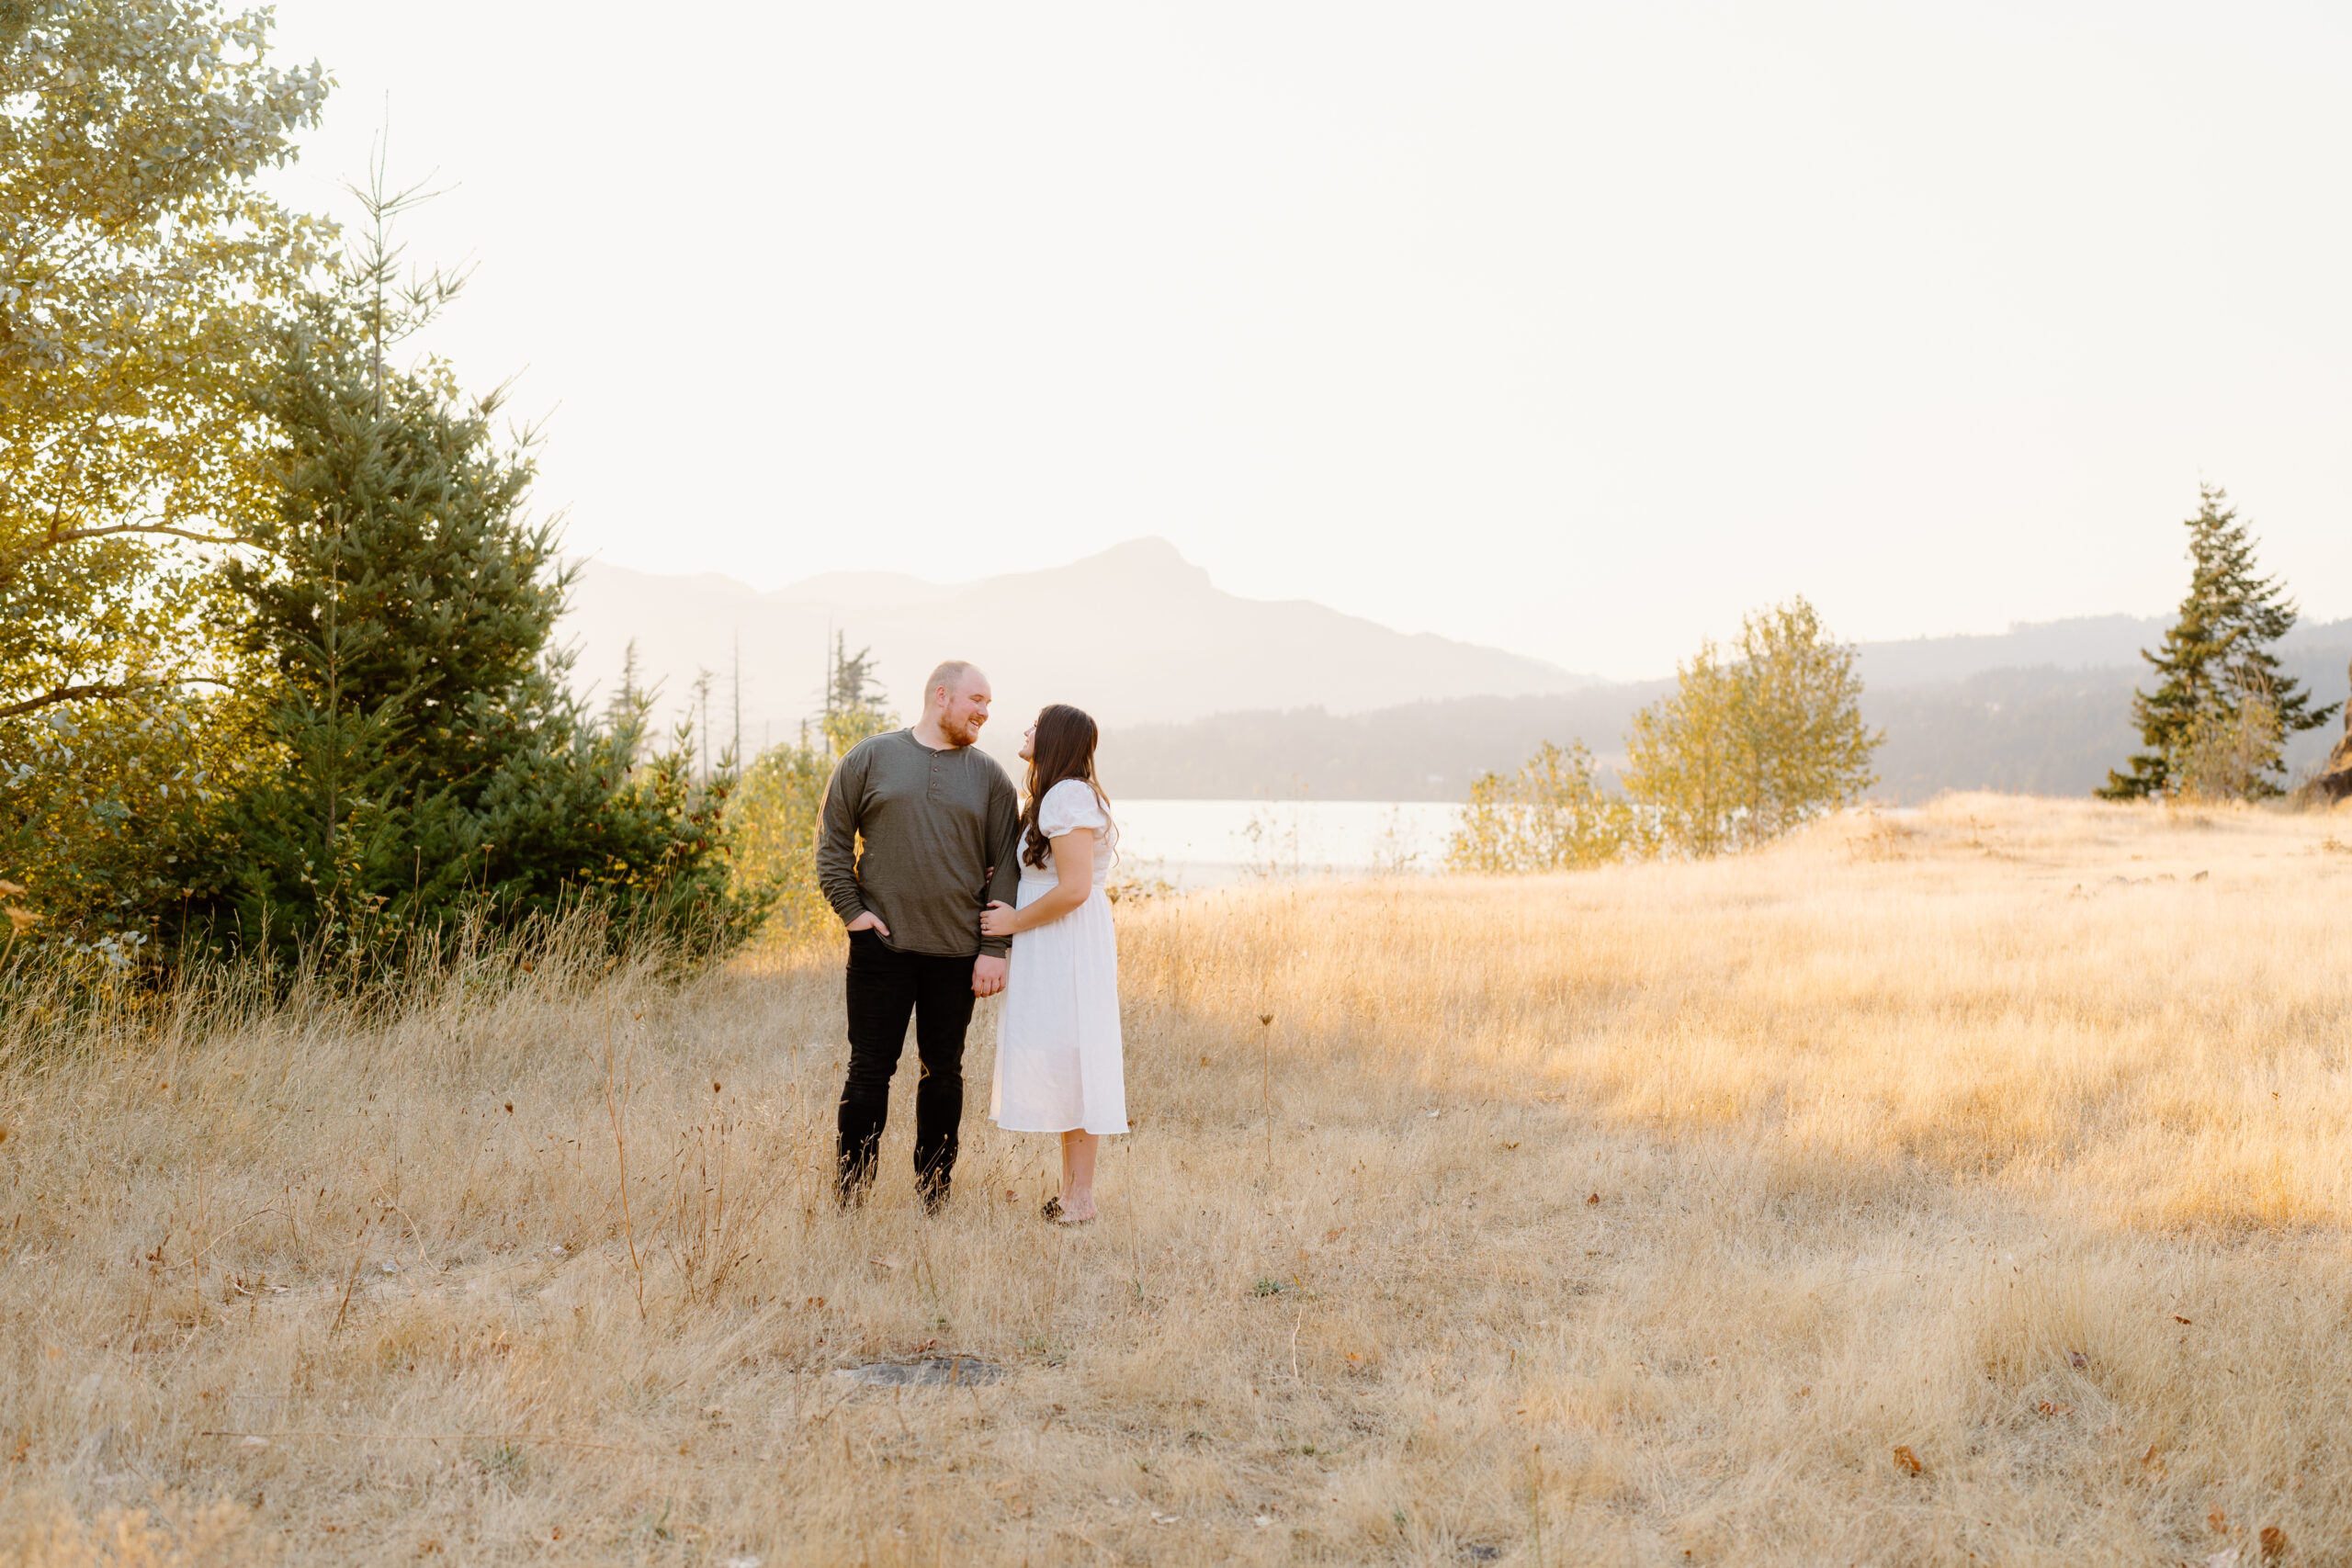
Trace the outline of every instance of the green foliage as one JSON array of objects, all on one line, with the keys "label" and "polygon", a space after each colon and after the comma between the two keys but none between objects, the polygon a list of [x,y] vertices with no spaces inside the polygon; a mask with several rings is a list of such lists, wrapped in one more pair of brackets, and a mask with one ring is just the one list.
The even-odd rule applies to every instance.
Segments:
[{"label": "green foliage", "polygon": [[2219,487],[2202,486],[2199,513],[2188,520],[2192,580],[2160,649],[2142,653],[2160,676],[2154,692],[2134,694],[2133,714],[2145,749],[2130,759],[2128,772],[2112,772],[2098,795],[2115,801],[2177,795],[2212,798],[2259,798],[2279,795],[2286,738],[2326,723],[2336,705],[2314,709],[2297,681],[2286,675],[2269,647],[2291,630],[2299,612],[2278,581],[2257,574],[2255,541]]},{"label": "green foliage", "polygon": [[1469,803],[1447,848],[1446,863],[1450,871],[1492,874],[1585,869],[1614,860],[1641,846],[1638,820],[1625,800],[1602,791],[1596,779],[1592,756],[1580,740],[1564,750],[1547,740],[1517,774],[1508,777],[1489,772],[1473,782]]},{"label": "green foliage", "polygon": [[251,731],[252,705],[236,696],[198,700],[187,684],[233,677],[232,659],[205,629],[219,587],[211,552],[268,502],[249,396],[275,354],[274,328],[316,250],[317,226],[282,213],[261,193],[260,172],[292,157],[294,132],[316,123],[327,84],[316,65],[283,72],[266,62],[266,13],[226,14],[204,0],[0,0],[0,874],[24,886],[30,928],[52,950],[120,958],[205,884],[218,840],[217,801]]},{"label": "green foliage", "polygon": [[1677,691],[1636,715],[1628,737],[1623,798],[1600,788],[1592,757],[1580,741],[1564,750],[1547,741],[1516,775],[1487,774],[1476,780],[1446,857],[1450,871],[1500,874],[1576,869],[1665,852],[1705,858],[1762,844],[1858,798],[1871,782],[1869,756],[1882,738],[1862,726],[1853,650],[1828,638],[1811,605],[1800,598],[1746,617],[1736,657],[1727,657],[1710,641],[1679,672]]},{"label": "green foliage", "polygon": [[673,926],[714,915],[725,883],[719,825],[732,761],[709,779],[695,776],[691,723],[650,755],[647,720],[652,699],[629,679],[600,725],[565,690],[563,664],[544,654],[569,577],[556,566],[552,530],[521,513],[530,471],[527,450],[500,446],[491,428],[492,401],[458,402],[440,378],[376,370],[366,336],[317,333],[298,345],[272,416],[285,434],[280,512],[252,535],[260,553],[229,575],[247,611],[236,636],[273,679],[266,728],[278,761],[239,803],[235,819],[246,856],[235,897],[215,930],[279,932],[287,941],[356,941],[388,919],[414,929],[483,908],[503,920],[551,913],[569,897],[598,896],[622,916]]},{"label": "green foliage", "polygon": [[[258,192],[259,171],[290,157],[292,132],[315,122],[327,84],[316,66],[287,73],[264,62],[266,15],[225,16],[209,0],[0,0],[0,874],[11,886],[11,934],[121,966],[160,935],[362,953],[387,934],[525,920],[583,900],[692,943],[730,942],[759,918],[757,900],[729,899],[722,823],[734,761],[695,769],[691,725],[651,745],[649,694],[633,684],[600,720],[571,698],[547,644],[568,584],[552,525],[525,517],[532,441],[494,431],[498,397],[467,400],[444,365],[394,367],[387,353],[458,295],[462,277],[403,276],[390,222],[423,196],[387,191],[378,162],[355,243],[324,256],[325,226],[283,215]],[[185,694],[191,680],[227,687],[218,698]]]},{"label": "green foliage", "polygon": [[158,935],[169,940],[190,904],[219,893],[223,869],[236,853],[220,807],[251,757],[251,707],[228,699],[198,703],[162,686],[106,700],[56,705],[16,727],[9,761],[0,765],[0,861],[26,884],[22,908],[40,919],[22,934],[54,955],[96,961],[112,970],[131,964]]},{"label": "green foliage", "polygon": [[832,931],[839,922],[816,881],[815,849],[822,798],[834,759],[825,750],[803,743],[773,746],[752,762],[728,801],[727,824],[733,876],[731,900],[765,911],[767,929],[787,942]]},{"label": "green foliage", "polygon": [[805,726],[798,741],[769,748],[748,767],[728,803],[726,823],[732,871],[728,905],[741,924],[763,920],[768,931],[788,942],[835,933],[839,921],[817,883],[814,854],[823,795],[835,762],[860,740],[899,727],[874,677],[870,649],[849,656],[844,636],[839,635],[829,658],[825,705],[813,738]]},{"label": "green foliage", "polygon": [[[196,627],[211,584],[202,547],[225,543],[238,524],[265,505],[246,396],[270,360],[276,316],[313,254],[314,226],[283,214],[260,191],[258,173],[293,156],[292,134],[317,122],[327,83],[317,65],[284,72],[265,63],[267,13],[225,14],[207,0],[0,0],[0,725],[54,705],[96,703],[220,671]],[[32,740],[0,739],[20,763]]]},{"label": "green foliage", "polygon": [[242,854],[232,889],[210,912],[214,937],[351,948],[378,941],[387,924],[417,932],[480,915],[503,922],[554,914],[567,899],[594,898],[626,923],[648,921],[700,941],[729,941],[721,824],[733,759],[707,778],[697,772],[690,721],[659,751],[649,748],[652,694],[638,688],[632,667],[600,724],[565,689],[565,665],[546,651],[571,577],[558,563],[554,529],[523,512],[532,471],[528,434],[503,442],[493,427],[498,398],[463,399],[445,367],[390,367],[384,353],[457,294],[457,281],[439,276],[402,286],[387,220],[416,197],[385,192],[379,170],[363,199],[372,222],[288,330],[283,366],[261,401],[278,443],[269,466],[277,503],[245,534],[251,551],[224,573],[240,609],[230,636],[269,684],[264,728],[273,762],[238,799],[232,815]]},{"label": "green foliage", "polygon": [[1865,728],[1858,707],[1861,689],[1852,649],[1829,638],[1811,604],[1801,597],[1746,617],[1736,655],[1728,658],[1711,642],[1678,671],[1678,690],[1636,715],[1627,739],[1626,795],[1664,847],[1702,859],[1769,842],[1823,813],[1850,804],[1872,783],[1870,755],[1883,737]]}]

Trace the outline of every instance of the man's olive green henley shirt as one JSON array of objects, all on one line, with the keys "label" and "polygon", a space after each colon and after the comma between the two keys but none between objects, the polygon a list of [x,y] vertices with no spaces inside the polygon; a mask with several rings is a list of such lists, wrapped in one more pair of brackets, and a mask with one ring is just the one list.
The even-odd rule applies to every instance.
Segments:
[{"label": "man's olive green henley shirt", "polygon": [[817,850],[817,870],[823,893],[845,924],[871,910],[888,930],[885,943],[894,951],[947,956],[1005,955],[1010,939],[981,937],[978,918],[989,900],[1017,901],[1019,813],[1016,789],[1001,766],[973,746],[934,750],[904,728],[867,738],[841,759],[827,786]]}]

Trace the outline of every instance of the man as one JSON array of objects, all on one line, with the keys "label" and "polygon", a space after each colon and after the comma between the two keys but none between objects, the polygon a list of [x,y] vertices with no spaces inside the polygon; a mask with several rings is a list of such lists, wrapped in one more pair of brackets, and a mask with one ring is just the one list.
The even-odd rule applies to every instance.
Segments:
[{"label": "man", "polygon": [[979,669],[950,660],[932,672],[918,724],[862,740],[841,760],[826,789],[817,855],[820,883],[849,934],[846,992],[850,1058],[838,1113],[838,1197],[844,1205],[862,1201],[871,1183],[887,1116],[889,1088],[912,1014],[920,1062],[913,1159],[919,1192],[932,1212],[945,1201],[957,1149],[963,1095],[961,1058],[975,997],[996,995],[1005,985],[1007,939],[982,939],[978,918],[990,898],[1017,902],[1019,811],[1015,788],[1002,768],[973,746],[989,715],[991,689]]}]

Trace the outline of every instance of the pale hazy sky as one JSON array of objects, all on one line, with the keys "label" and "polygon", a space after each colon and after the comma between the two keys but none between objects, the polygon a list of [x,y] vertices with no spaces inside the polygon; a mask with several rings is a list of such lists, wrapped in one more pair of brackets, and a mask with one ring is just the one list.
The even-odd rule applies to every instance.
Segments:
[{"label": "pale hazy sky", "polygon": [[722,570],[765,587],[830,570],[893,569],[948,581],[1057,564],[1137,535],[1162,534],[1234,592],[1299,598],[1620,676],[1656,673],[1759,601],[1804,591],[1855,638],[1999,628],[2013,620],[2170,607],[2184,580],[2179,526],[2202,477],[2228,485],[2311,615],[2352,614],[2352,8],[2341,5],[1244,4],[559,6],[499,0],[278,0],[280,53],[326,62],[341,88],[287,194],[315,208],[361,166],[389,90],[395,168],[457,186],[410,229],[418,254],[480,263],[469,296],[435,341],[477,387],[519,373],[517,407],[549,416],[540,502],[568,510],[572,547],[645,570]]}]

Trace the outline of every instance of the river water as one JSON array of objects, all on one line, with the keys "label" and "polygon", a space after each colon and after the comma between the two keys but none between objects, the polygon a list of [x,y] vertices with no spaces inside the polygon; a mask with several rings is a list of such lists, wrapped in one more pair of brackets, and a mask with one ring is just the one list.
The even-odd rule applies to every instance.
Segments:
[{"label": "river water", "polygon": [[1446,844],[1458,820],[1461,807],[1448,803],[1283,800],[1117,799],[1112,807],[1121,830],[1119,876],[1159,877],[1183,889],[1216,886],[1259,875],[1339,877],[1430,873],[1442,868]]}]

